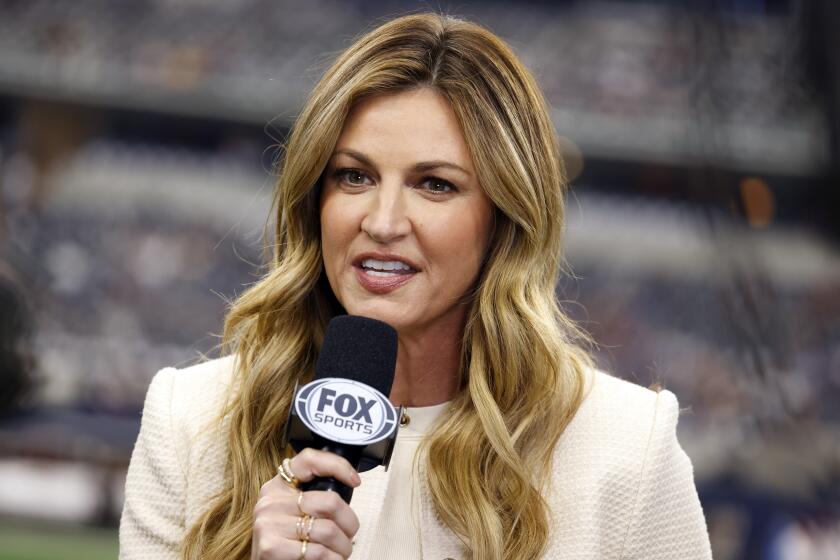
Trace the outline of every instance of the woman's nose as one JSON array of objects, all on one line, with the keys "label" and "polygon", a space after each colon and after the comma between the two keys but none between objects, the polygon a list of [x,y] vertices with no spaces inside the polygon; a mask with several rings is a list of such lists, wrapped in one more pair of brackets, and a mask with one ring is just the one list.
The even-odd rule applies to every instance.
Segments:
[{"label": "woman's nose", "polygon": [[390,243],[407,235],[411,230],[411,224],[407,212],[404,188],[401,184],[382,184],[371,193],[370,205],[362,221],[361,229],[377,243]]}]

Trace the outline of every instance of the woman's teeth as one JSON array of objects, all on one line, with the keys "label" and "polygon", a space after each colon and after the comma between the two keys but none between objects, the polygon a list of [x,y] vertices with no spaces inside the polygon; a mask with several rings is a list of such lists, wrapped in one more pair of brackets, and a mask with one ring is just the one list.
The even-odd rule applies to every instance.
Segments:
[{"label": "woman's teeth", "polygon": [[408,272],[412,270],[410,266],[400,261],[382,261],[371,258],[362,260],[362,267],[366,273],[375,276],[390,276],[396,274],[400,274],[404,272]]}]

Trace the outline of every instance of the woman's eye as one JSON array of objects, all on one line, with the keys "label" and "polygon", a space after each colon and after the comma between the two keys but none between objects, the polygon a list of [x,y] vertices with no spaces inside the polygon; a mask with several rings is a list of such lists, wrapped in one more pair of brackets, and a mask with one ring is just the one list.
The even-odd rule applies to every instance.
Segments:
[{"label": "woman's eye", "polygon": [[443,194],[457,191],[457,188],[451,183],[445,180],[434,178],[427,178],[422,181],[421,184],[424,188],[433,193],[439,194]]},{"label": "woman's eye", "polygon": [[363,186],[366,182],[367,177],[360,171],[352,169],[341,169],[336,172],[336,176],[342,181],[353,186]]}]

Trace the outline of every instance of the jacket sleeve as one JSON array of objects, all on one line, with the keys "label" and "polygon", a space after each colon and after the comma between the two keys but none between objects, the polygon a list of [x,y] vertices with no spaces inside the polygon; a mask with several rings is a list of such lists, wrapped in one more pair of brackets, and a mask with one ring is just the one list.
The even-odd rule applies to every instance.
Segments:
[{"label": "jacket sleeve", "polygon": [[152,380],[145,401],[140,432],[131,457],[126,480],[124,509],[121,518],[119,534],[121,560],[173,560],[178,558],[179,550],[185,531],[185,474],[178,456],[179,443],[172,417],[172,401],[176,370],[171,367],[158,372]]},{"label": "jacket sleeve", "polygon": [[679,412],[677,401],[674,395],[668,391],[661,391],[657,398],[655,413],[641,474],[641,479],[627,536],[620,559],[625,560],[711,560],[711,549],[705,520],[694,482],[692,464],[677,440],[676,429]]}]

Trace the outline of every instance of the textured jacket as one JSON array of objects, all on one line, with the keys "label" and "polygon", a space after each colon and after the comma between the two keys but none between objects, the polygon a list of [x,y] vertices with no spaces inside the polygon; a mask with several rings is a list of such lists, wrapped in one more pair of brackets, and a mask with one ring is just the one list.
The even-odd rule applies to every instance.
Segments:
[{"label": "textured jacket", "polygon": [[[670,391],[654,392],[599,372],[590,374],[590,391],[556,446],[551,484],[546,500],[552,514],[550,538],[544,559],[584,560],[705,560],[711,558],[707,529],[694,483],[692,465],[676,439],[678,403]],[[145,400],[140,434],[134,448],[126,482],[126,499],[120,527],[120,559],[174,560],[182,538],[222,486],[225,465],[226,439],[217,420],[232,378],[233,362],[230,356],[183,369],[165,368],[154,377]],[[388,538],[377,530],[382,503],[390,474],[380,467],[362,474],[362,485],[355,490],[351,505],[361,521],[352,559],[365,559],[375,539]],[[439,560],[468,558],[461,541],[439,521],[426,491],[421,490],[419,519],[424,558]]]}]

